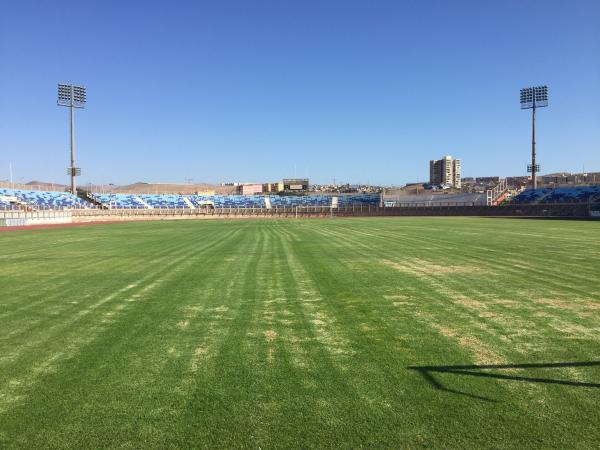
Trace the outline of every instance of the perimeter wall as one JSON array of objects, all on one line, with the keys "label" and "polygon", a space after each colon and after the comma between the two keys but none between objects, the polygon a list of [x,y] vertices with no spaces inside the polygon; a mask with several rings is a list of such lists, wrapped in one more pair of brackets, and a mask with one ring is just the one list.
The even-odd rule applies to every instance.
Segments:
[{"label": "perimeter wall", "polygon": [[31,225],[54,224],[62,224],[71,223],[73,220],[73,215],[71,210],[48,210],[32,211],[10,210],[0,210],[0,226],[24,226]]},{"label": "perimeter wall", "polygon": [[494,217],[535,217],[558,218],[591,218],[600,219],[600,203],[590,204],[511,205],[503,206],[422,206],[382,207],[369,205],[337,208],[321,207],[255,208],[189,209],[126,209],[104,210],[97,209],[28,211],[10,210],[0,210],[0,226],[14,226],[69,223],[76,222],[156,220],[190,219],[257,218],[267,219],[272,218],[345,217],[390,216],[471,216]]},{"label": "perimeter wall", "polygon": [[538,217],[589,218],[600,214],[600,204],[552,204],[547,205],[467,206],[431,206],[421,207],[405,206],[399,207],[359,206],[334,208],[328,207],[304,207],[274,208],[270,209],[262,208],[184,209],[153,209],[129,210],[125,209],[111,210],[73,210],[73,221],[78,222],[106,220],[159,220],[182,219],[241,218],[256,217],[254,218],[333,217],[366,216],[472,216],[505,217]]}]

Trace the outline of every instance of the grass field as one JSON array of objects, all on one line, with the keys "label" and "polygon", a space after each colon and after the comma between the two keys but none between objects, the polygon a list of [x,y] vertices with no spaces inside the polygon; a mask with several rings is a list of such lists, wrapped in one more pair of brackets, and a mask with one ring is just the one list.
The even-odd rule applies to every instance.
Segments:
[{"label": "grass field", "polygon": [[150,222],[0,233],[0,447],[7,448],[254,448],[327,447],[420,448],[596,448],[600,440],[600,222],[457,218],[363,218],[330,220]]}]

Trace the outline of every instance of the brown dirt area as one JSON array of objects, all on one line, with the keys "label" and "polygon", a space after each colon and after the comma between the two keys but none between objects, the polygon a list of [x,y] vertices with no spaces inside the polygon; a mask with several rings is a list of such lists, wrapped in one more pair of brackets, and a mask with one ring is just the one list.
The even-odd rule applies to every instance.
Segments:
[{"label": "brown dirt area", "polygon": [[263,333],[267,342],[273,342],[277,336],[277,333],[273,330],[268,330]]},{"label": "brown dirt area", "polygon": [[478,267],[466,266],[452,266],[442,265],[419,259],[413,259],[411,260],[407,260],[400,263],[388,260],[383,260],[383,263],[401,272],[419,276],[424,276],[430,274],[439,274],[462,273],[471,273],[479,271]]}]

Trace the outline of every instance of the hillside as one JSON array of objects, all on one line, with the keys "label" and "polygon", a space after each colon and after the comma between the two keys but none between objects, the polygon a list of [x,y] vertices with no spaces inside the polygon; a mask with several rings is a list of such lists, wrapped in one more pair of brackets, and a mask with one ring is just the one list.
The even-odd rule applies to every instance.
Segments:
[{"label": "hillside", "polygon": [[[191,184],[163,183],[146,183],[140,182],[127,185],[92,185],[91,188],[86,185],[79,185],[79,187],[96,191],[120,193],[143,194],[193,194],[199,192],[213,192],[217,194],[232,194],[236,189],[232,186],[222,186],[205,183]],[[35,180],[24,184],[20,184],[4,182],[0,182],[0,187],[5,188],[11,188],[29,190],[64,191],[69,189],[68,185]]]},{"label": "hillside", "polygon": [[107,192],[113,192],[137,194],[193,194],[199,192],[213,192],[217,194],[229,194],[234,193],[235,189],[233,186],[224,186],[205,183],[191,184],[163,183],[134,183],[134,184],[119,186],[108,186]]}]

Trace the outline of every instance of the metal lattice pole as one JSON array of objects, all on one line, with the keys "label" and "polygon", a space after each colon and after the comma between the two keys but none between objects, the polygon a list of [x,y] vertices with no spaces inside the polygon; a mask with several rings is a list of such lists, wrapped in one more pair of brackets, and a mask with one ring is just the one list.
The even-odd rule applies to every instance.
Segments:
[{"label": "metal lattice pole", "polygon": [[74,112],[72,104],[69,109],[70,109],[70,156],[71,162],[70,166],[71,178],[71,193],[76,195],[75,167],[75,149],[74,126]]},{"label": "metal lattice pole", "polygon": [[60,106],[69,107],[70,111],[70,165],[67,169],[67,173],[70,177],[71,187],[70,192],[76,196],[76,184],[75,177],[81,175],[81,169],[75,166],[75,147],[74,114],[74,108],[84,108],[87,100],[86,97],[86,88],[82,86],[67,84],[58,83],[58,96],[57,105]]},{"label": "metal lattice pole", "polygon": [[535,131],[536,119],[536,112],[535,99],[532,110],[532,164],[531,168],[532,178],[532,185],[533,189],[537,189],[537,182],[536,159],[536,135]]},{"label": "metal lattice pole", "polygon": [[536,147],[536,109],[539,107],[548,107],[548,86],[542,86],[532,87],[521,89],[520,98],[521,109],[532,109],[532,136],[531,163],[527,169],[531,174],[532,186],[535,190],[537,187],[537,175],[540,169],[540,167],[537,162]]}]

